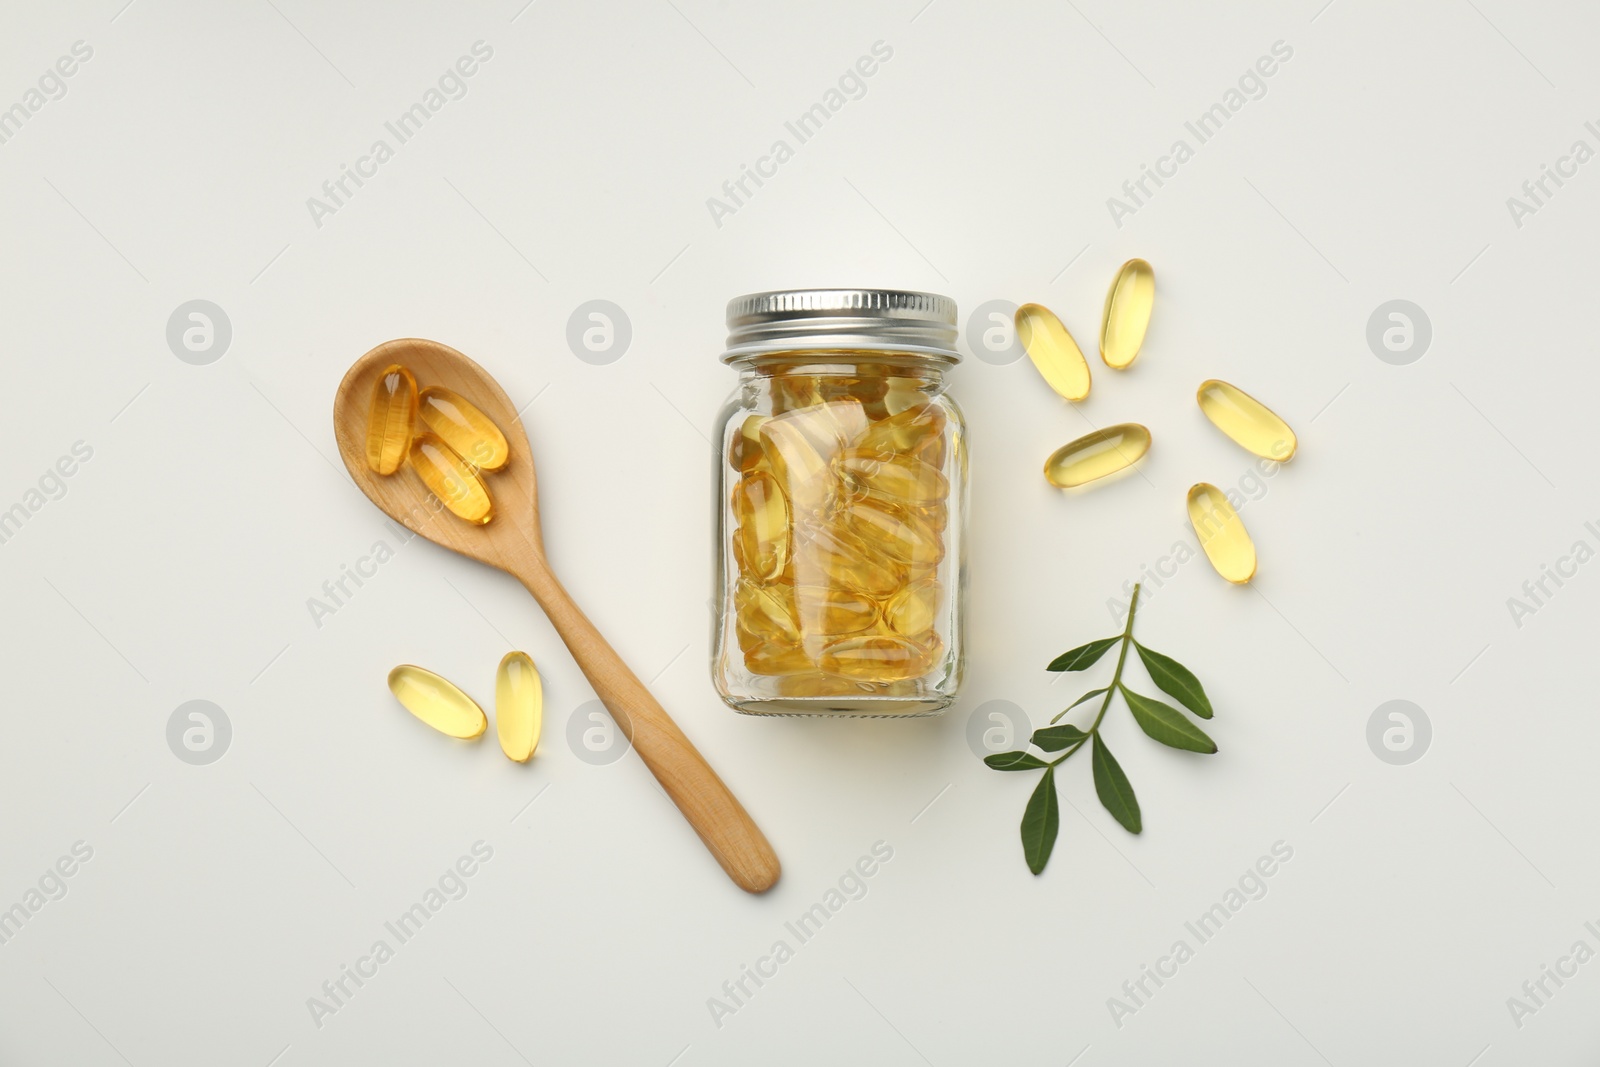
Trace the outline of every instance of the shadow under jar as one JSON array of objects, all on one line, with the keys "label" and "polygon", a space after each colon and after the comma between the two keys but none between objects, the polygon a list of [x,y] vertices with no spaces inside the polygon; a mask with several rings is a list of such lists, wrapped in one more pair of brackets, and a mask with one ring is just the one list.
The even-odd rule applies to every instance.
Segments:
[{"label": "shadow under jar", "polygon": [[908,717],[938,713],[954,700],[963,671],[964,531],[967,472],[965,428],[961,413],[945,391],[945,370],[957,361],[955,301],[928,293],[864,288],[770,291],[737,298],[728,305],[729,347],[722,359],[740,371],[740,386],[718,419],[716,473],[717,589],[712,674],[725,702],[745,713]]}]

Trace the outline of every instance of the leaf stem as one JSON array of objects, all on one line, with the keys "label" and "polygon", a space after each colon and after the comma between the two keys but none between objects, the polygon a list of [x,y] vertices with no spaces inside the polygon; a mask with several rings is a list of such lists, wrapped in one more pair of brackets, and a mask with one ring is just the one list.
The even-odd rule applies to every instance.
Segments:
[{"label": "leaf stem", "polygon": [[1059,757],[1050,763],[1051,768],[1065,760],[1095,736],[1113,697],[1120,690],[1120,680],[1127,657],[1142,582],[1134,585],[1131,597],[1125,628],[1121,637],[1121,645],[1113,677],[1106,690],[1104,700],[1093,722],[1083,738],[1071,746]]}]

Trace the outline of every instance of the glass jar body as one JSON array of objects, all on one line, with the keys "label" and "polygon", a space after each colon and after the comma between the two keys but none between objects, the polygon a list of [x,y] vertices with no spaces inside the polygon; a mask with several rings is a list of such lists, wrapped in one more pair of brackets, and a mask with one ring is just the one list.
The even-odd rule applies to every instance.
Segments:
[{"label": "glass jar body", "polygon": [[938,713],[955,698],[963,670],[964,532],[967,472],[964,420],[947,393],[940,363],[879,350],[775,353],[740,363],[740,387],[724,410],[717,426],[714,682],[725,701],[743,713],[911,716]]}]

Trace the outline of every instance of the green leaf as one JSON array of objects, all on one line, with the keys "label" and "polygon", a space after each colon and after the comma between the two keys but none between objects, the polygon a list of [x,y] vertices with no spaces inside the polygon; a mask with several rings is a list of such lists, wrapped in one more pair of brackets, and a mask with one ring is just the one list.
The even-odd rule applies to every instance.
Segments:
[{"label": "green leaf", "polygon": [[1059,831],[1059,804],[1054,781],[1054,768],[1050,768],[1042,777],[1026,806],[1020,829],[1025,858],[1031,872],[1035,875],[1040,874],[1048,862]]},{"label": "green leaf", "polygon": [[1194,674],[1181,664],[1171,658],[1148,649],[1135,641],[1134,645],[1148,673],[1158,687],[1196,715],[1204,719],[1212,719],[1213,709],[1199,681]]},{"label": "green leaf", "polygon": [[1093,775],[1097,794],[1102,804],[1124,828],[1137,835],[1142,829],[1142,821],[1139,806],[1130,782],[1097,732],[1092,745],[1092,757]]},{"label": "green leaf", "polygon": [[1044,768],[1049,766],[1046,762],[1025,751],[1018,750],[989,755],[984,758],[985,764],[994,769],[1005,771],[1018,771]]},{"label": "green leaf", "polygon": [[1214,753],[1218,750],[1213,740],[1178,710],[1169,705],[1133,692],[1121,685],[1121,691],[1135,719],[1147,735],[1165,745],[1178,749],[1208,754]]},{"label": "green leaf", "polygon": [[1052,718],[1051,723],[1053,724],[1075,707],[1107,692],[1110,686],[1089,691],[1082,695],[1065,709]]},{"label": "green leaf", "polygon": [[1040,729],[1034,732],[1031,739],[1031,744],[1047,752],[1060,751],[1085,739],[1088,735],[1077,727],[1069,724],[1064,724]]},{"label": "green leaf", "polygon": [[1059,656],[1050,663],[1046,669],[1053,672],[1078,671],[1086,669],[1098,661],[1105,653],[1123,639],[1119,636],[1092,641],[1069,651]]}]

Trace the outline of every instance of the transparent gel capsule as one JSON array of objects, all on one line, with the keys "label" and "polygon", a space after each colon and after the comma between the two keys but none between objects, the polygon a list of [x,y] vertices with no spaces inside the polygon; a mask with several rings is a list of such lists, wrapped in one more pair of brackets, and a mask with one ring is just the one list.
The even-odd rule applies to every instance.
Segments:
[{"label": "transparent gel capsule", "polygon": [[1079,401],[1087,397],[1092,384],[1089,365],[1071,334],[1055,314],[1039,304],[1027,303],[1018,308],[1014,317],[1018,337],[1036,368],[1053,390],[1068,400]]},{"label": "transparent gel capsule", "polygon": [[801,638],[826,638],[856,633],[871,628],[879,621],[878,604],[869,596],[848,590],[827,586],[802,586],[794,590]]},{"label": "transparent gel capsule", "polygon": [[795,617],[794,594],[792,588],[782,584],[765,585],[742,579],[735,589],[736,621],[741,631],[749,635],[754,641],[794,644],[799,642],[800,634]]},{"label": "transparent gel capsule", "polygon": [[420,720],[436,730],[458,739],[473,739],[482,735],[487,727],[487,718],[480,706],[456,686],[440,676],[417,666],[407,664],[395,667],[388,675],[388,685],[394,695],[404,707]]},{"label": "transparent gel capsule", "polygon": [[832,462],[867,426],[868,420],[859,400],[842,400],[774,416],[760,426],[758,434],[763,451],[775,475],[789,494],[796,510],[803,512],[817,511],[827,505],[834,491]]},{"label": "transparent gel capsule", "polygon": [[1144,341],[1152,311],[1155,289],[1153,270],[1145,260],[1134,258],[1124,263],[1113,280],[1105,301],[1099,344],[1103,361],[1114,369],[1125,369],[1135,360]]},{"label": "transparent gel capsule", "polygon": [[[948,507],[941,503],[930,506],[910,510],[922,525],[934,535],[941,537],[948,524]],[[918,569],[927,562],[921,561],[913,565],[912,570]]]},{"label": "transparent gel capsule", "polygon": [[1230,582],[1241,584],[1249,582],[1256,572],[1257,558],[1255,547],[1237,512],[1220,489],[1208,483],[1196,483],[1187,494],[1187,508],[1190,522],[1208,559],[1218,574]]},{"label": "transparent gel capsule", "polygon": [[891,366],[875,367],[875,378],[862,378],[862,386],[857,392],[870,419],[880,421],[912,408],[925,407],[929,401],[927,379],[904,376]]},{"label": "transparent gel capsule", "polygon": [[774,414],[780,414],[807,408],[823,402],[820,379],[816,376],[799,374],[786,374],[773,377],[770,388]]},{"label": "transparent gel capsule", "polygon": [[805,539],[795,546],[794,570],[798,584],[831,586],[879,597],[892,593],[902,585],[903,569],[841,530],[833,527],[822,527],[810,531]]},{"label": "transparent gel capsule", "polygon": [[914,507],[928,507],[947,499],[950,484],[938,469],[910,455],[887,458],[875,452],[853,449],[842,454],[837,461],[838,469],[846,484],[847,493],[852,496],[868,495]]},{"label": "transparent gel capsule", "polygon": [[773,474],[758,472],[742,477],[734,490],[732,501],[733,516],[737,526],[734,536],[742,542],[740,551],[747,573],[752,577],[764,580],[776,578],[788,563],[790,539],[788,501]]},{"label": "transparent gel capsule", "polygon": [[889,509],[871,501],[861,501],[850,506],[843,514],[843,523],[848,532],[867,547],[899,563],[915,565],[937,562],[944,555],[940,537],[922,518],[901,509]]},{"label": "transparent gel capsule", "polygon": [[[946,463],[947,448],[946,439],[941,435],[923,441],[908,454],[913,457],[921,460],[934,468],[942,471]],[[961,447],[959,438],[955,438],[955,444],[958,451]]]},{"label": "transparent gel capsule", "polygon": [[929,578],[909,583],[885,602],[883,610],[884,619],[891,629],[902,636],[910,637],[924,633],[932,628],[942,599],[942,591],[939,584]]},{"label": "transparent gel capsule", "polygon": [[435,434],[425,431],[416,436],[411,445],[410,462],[429,489],[459,518],[478,525],[488,524],[494,516],[493,500],[475,468],[464,462],[460,456]]},{"label": "transparent gel capsule", "polygon": [[889,417],[900,405],[891,408],[892,382],[899,380],[889,377],[888,368],[878,368],[873,376],[860,378],[860,385],[854,392],[855,397],[859,399],[869,420],[876,421]]},{"label": "transparent gel capsule", "polygon": [[936,630],[930,628],[918,634],[910,635],[907,639],[923,649],[928,661],[930,669],[940,659],[944,651],[944,643],[942,638]]},{"label": "transparent gel capsule", "polygon": [[1285,463],[1294,456],[1297,446],[1297,437],[1284,421],[1264,405],[1233,385],[1217,379],[1204,381],[1197,391],[1197,402],[1208,419],[1237,444],[1260,457]]},{"label": "transparent gel capsule", "polygon": [[730,467],[743,473],[749,473],[767,466],[760,438],[760,428],[767,420],[766,416],[753,414],[746,417],[734,431],[730,439],[728,456]]},{"label": "transparent gel capsule", "polygon": [[509,457],[509,449],[506,439],[498,426],[476,406],[448,389],[431,385],[421,391],[418,410],[422,422],[462,457],[482,470],[495,471],[504,467]]},{"label": "transparent gel capsule", "polygon": [[739,617],[736,613],[733,631],[736,642],[741,650],[746,652],[766,642],[766,637],[761,631],[751,628],[749,619]]},{"label": "transparent gel capsule", "polygon": [[819,391],[824,402],[853,401],[861,404],[864,411],[871,417],[873,412],[881,408],[888,389],[887,380],[881,372],[881,368],[875,368],[869,365],[863,365],[858,368],[862,373],[852,376],[830,376],[821,380]]},{"label": "transparent gel capsule", "polygon": [[783,676],[809,673],[816,670],[816,664],[808,654],[799,647],[774,643],[760,643],[744,653],[745,666],[754,674],[770,676]]},{"label": "transparent gel capsule", "polygon": [[[854,447],[858,452],[891,456],[909,454],[920,455],[934,447],[942,448],[947,419],[943,411],[937,406],[921,403],[873,423],[864,429],[854,441]],[[930,464],[937,467],[942,465],[942,455]]]},{"label": "transparent gel capsule", "polygon": [[418,390],[414,377],[409,370],[398,364],[388,366],[375,382],[370,405],[366,444],[367,460],[370,469],[382,475],[392,475],[406,459],[411,442],[414,420],[418,407]]},{"label": "transparent gel capsule", "polygon": [[867,636],[848,638],[830,644],[822,651],[817,664],[824,672],[842,677],[873,682],[892,682],[916,677],[929,673],[936,658],[929,648],[904,637],[875,634]]},{"label": "transparent gel capsule", "polygon": [[505,655],[499,665],[496,682],[496,724],[499,741],[504,753],[515,762],[526,762],[534,754],[540,737],[542,725],[542,681],[531,658],[525,652],[513,651]]},{"label": "transparent gel capsule", "polygon": [[898,376],[891,376],[886,379],[886,388],[883,400],[883,408],[889,418],[908,411],[914,413],[927,408],[930,403],[930,384],[925,378]]},{"label": "transparent gel capsule", "polygon": [[1146,427],[1133,423],[1124,423],[1091,432],[1063,446],[1051,455],[1044,466],[1045,477],[1051,484],[1061,488],[1077,487],[1115,473],[1131,466],[1146,454],[1151,444],[1151,435]]},{"label": "transparent gel capsule", "polygon": [[810,430],[814,438],[825,445],[830,454],[837,455],[863,432],[870,423],[863,404],[858,398],[847,397],[828,402],[806,413]]},{"label": "transparent gel capsule", "polygon": [[789,490],[805,496],[827,476],[832,456],[836,450],[812,439],[804,430],[803,424],[793,417],[801,412],[775,416],[758,430],[760,452],[766,458],[773,475]]}]

